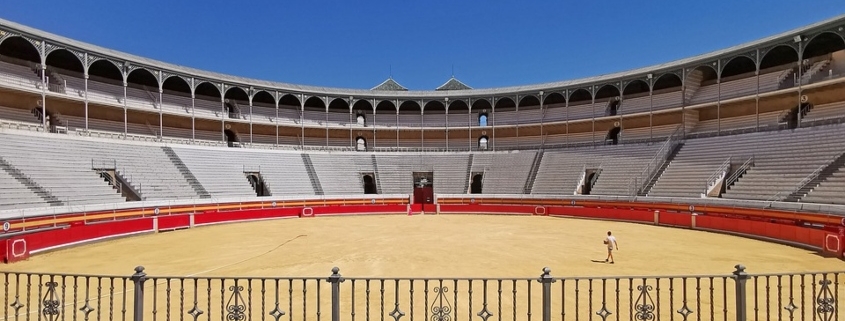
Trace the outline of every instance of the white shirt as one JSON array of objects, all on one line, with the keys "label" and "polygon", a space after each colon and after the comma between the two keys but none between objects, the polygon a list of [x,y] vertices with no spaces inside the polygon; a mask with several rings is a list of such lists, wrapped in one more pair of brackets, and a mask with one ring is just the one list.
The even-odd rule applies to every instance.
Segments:
[{"label": "white shirt", "polygon": [[611,235],[606,238],[608,248],[611,249],[613,249],[616,242],[616,241],[615,237]]}]

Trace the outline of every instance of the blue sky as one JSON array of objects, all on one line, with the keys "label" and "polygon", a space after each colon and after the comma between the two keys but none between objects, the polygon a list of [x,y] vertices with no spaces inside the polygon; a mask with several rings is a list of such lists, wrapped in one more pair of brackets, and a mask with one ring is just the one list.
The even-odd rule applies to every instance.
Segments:
[{"label": "blue sky", "polygon": [[463,1],[457,0],[395,1],[217,1],[142,0],[134,1],[101,1],[0,0],[0,17],[51,32],[109,48],[191,67],[253,78],[311,85],[350,88],[371,88],[390,76],[410,89],[433,89],[449,79],[454,65],[455,76],[474,88],[510,86],[564,80],[605,74],[679,59],[758,39],[845,13],[845,3],[841,0],[811,0],[605,1]]}]

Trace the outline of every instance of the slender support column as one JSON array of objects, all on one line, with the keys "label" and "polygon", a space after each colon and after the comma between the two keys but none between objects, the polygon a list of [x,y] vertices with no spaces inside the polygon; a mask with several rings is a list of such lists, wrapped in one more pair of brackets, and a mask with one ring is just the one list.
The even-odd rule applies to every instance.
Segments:
[{"label": "slender support column", "polygon": [[650,102],[649,115],[649,123],[650,135],[649,141],[653,140],[653,86],[653,82],[650,78],[649,91]]},{"label": "slender support column", "polygon": [[277,99],[278,95],[278,93],[276,93],[276,97],[274,97],[275,103],[275,115],[274,119],[276,134],[275,132],[276,143],[277,147],[279,144],[279,125],[278,121],[279,117],[279,100]]},{"label": "slender support column", "polygon": [[160,85],[159,92],[159,100],[158,104],[159,114],[159,131],[158,133],[159,139],[163,139],[163,89],[162,85]]},{"label": "slender support column", "polygon": [[[491,111],[489,115],[488,116],[488,121],[491,125],[492,149],[494,152],[495,150],[496,145],[495,128],[495,97],[491,97]],[[490,141],[487,142],[490,143]]]},{"label": "slender support column", "polygon": [[300,116],[301,133],[300,138],[300,146],[303,150],[305,144],[304,139],[305,141],[304,129],[304,95],[299,94],[300,100],[300,104],[301,104],[299,112]]},{"label": "slender support column", "polygon": [[450,103],[448,97],[445,98],[446,108],[446,126],[445,124],[446,132],[445,130],[446,150],[450,149],[449,148],[449,115],[449,111]]},{"label": "slender support column", "polygon": [[[41,83],[42,81],[41,90],[41,99],[42,105],[41,103],[42,111],[42,126],[45,132],[49,132],[47,125],[46,101],[46,90],[47,85],[46,70],[46,63],[42,60],[41,69]],[[43,50],[43,44],[42,47]]]},{"label": "slender support column", "polygon": [[372,98],[373,117],[373,121],[371,122],[373,130],[373,138],[371,148],[376,148],[377,146],[376,131],[376,124],[375,120],[376,114],[376,100]]},{"label": "slender support column", "polygon": [[[468,146],[470,151],[472,150],[474,145],[473,145],[472,124],[472,109],[471,98],[468,98],[468,112],[467,116],[468,124],[467,122],[468,136]],[[475,146],[477,147],[477,143]]]},{"label": "slender support column", "polygon": [[191,110],[192,130],[192,136],[190,140],[195,141],[195,131],[196,133],[195,124],[195,94],[193,91],[191,94]]},{"label": "slender support column", "polygon": [[225,105],[225,84],[221,84],[221,137],[223,142],[226,142],[225,127],[226,110]]},{"label": "slender support column", "polygon": [[[326,104],[325,117],[325,125],[326,141],[326,145],[324,146],[328,147],[329,145],[329,125],[328,127],[329,119],[329,107],[328,103]],[[328,97],[325,97],[326,101],[328,102],[329,101]]]},{"label": "slender support column", "polygon": [[125,139],[128,132],[128,125],[127,104],[127,86],[128,84],[124,75],[123,88],[123,96],[124,118],[124,136],[123,138]]},{"label": "slender support column", "polygon": [[253,112],[253,96],[249,96],[249,126],[250,140],[250,144],[253,144],[253,118],[252,120]]},{"label": "slender support column", "polygon": [[721,135],[721,114],[720,116],[721,108],[721,77],[722,71],[721,60],[719,60],[717,64],[718,71],[717,74],[717,135]]},{"label": "slender support column", "polygon": [[797,68],[798,74],[797,78],[798,82],[798,106],[797,121],[796,128],[800,128],[802,119],[801,106],[801,99],[803,88],[802,80],[803,72],[803,51],[804,49],[802,44],[803,42],[803,36],[801,36],[802,40],[798,42],[798,70]]},{"label": "slender support column", "polygon": [[566,132],[565,138],[566,138],[565,143],[568,147],[570,138],[569,135],[569,106],[568,104],[570,97],[568,89],[565,93],[565,134]]},{"label": "slender support column", "polygon": [[685,138],[687,130],[686,125],[686,117],[685,108],[687,103],[686,100],[686,89],[687,91],[686,82],[686,70],[681,70],[681,80],[682,84],[680,93],[681,97],[681,104],[682,122],[681,126],[682,130],[682,138]]},{"label": "slender support column", "polygon": [[350,146],[356,147],[355,140],[355,136],[353,132],[353,128],[354,126],[357,122],[357,116],[353,114],[354,98],[355,97],[351,96],[349,98],[349,118]]},{"label": "slender support column", "polygon": [[594,85],[591,89],[592,93],[591,94],[592,98],[591,102],[592,118],[592,145],[596,145],[595,136],[595,96],[596,90]]},{"label": "slender support column", "polygon": [[520,142],[521,140],[519,134],[519,114],[520,116],[519,109],[519,95],[516,95],[515,105],[516,113],[516,122],[515,133],[516,137],[517,147],[518,149],[520,146]]},{"label": "slender support column", "polygon": [[88,133],[89,129],[89,108],[88,103],[89,105],[88,94],[88,86],[89,76],[87,68],[86,69],[84,75],[84,97],[85,119],[85,132]]},{"label": "slender support column", "polygon": [[195,141],[195,88],[195,79],[191,77],[191,109],[192,133],[191,142]]},{"label": "slender support column", "polygon": [[760,92],[760,76],[759,63],[755,72],[756,80],[755,103],[755,131],[759,131],[759,102],[760,96],[759,98]]},{"label": "slender support column", "polygon": [[545,141],[544,132],[544,127],[543,122],[545,115],[544,102],[543,98],[544,92],[540,90],[539,94],[540,108],[541,113],[540,132],[541,145],[539,147],[544,148]]},{"label": "slender support column", "polygon": [[[420,123],[420,135],[421,133],[420,147],[423,148],[425,147],[424,140],[424,111],[422,105],[419,106],[421,106]],[[423,103],[421,102],[420,102],[421,104]]]},{"label": "slender support column", "polygon": [[421,148],[425,148],[424,139],[424,127],[425,129],[424,122],[424,102],[425,101],[421,100],[418,102],[420,107],[421,112],[420,117],[421,115],[420,127],[421,135],[421,139],[420,144],[421,142]]}]

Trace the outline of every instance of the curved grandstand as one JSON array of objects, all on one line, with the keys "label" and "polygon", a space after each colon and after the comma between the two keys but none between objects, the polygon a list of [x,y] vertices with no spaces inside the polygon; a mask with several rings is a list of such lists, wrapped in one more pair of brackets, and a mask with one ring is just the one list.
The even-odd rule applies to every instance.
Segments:
[{"label": "curved grandstand", "polygon": [[[473,89],[454,78],[433,91],[408,91],[392,78],[370,90],[313,87],[248,79],[187,68],[98,47],[3,20],[0,27],[0,210],[10,220],[6,231],[26,232],[26,217],[125,210],[158,215],[164,206],[169,213],[196,212],[199,205],[238,210],[284,206],[301,208],[307,199],[323,205],[392,204],[410,212],[439,211],[455,204],[474,206],[486,203],[525,205],[525,209],[501,210],[545,214],[549,206],[620,206],[634,202],[648,208],[699,214],[739,215],[732,208],[756,209],[744,214],[834,230],[839,218],[825,215],[779,216],[783,213],[845,213],[845,140],[845,20],[845,15],[788,32],[712,53],[650,67],[591,78],[506,88]],[[819,239],[795,242],[822,248]]]},{"label": "curved grandstand", "polygon": [[[138,321],[146,317],[243,320],[320,320],[330,314],[332,320],[402,318],[407,313],[431,320],[486,319],[532,319],[532,311],[544,321],[599,317],[634,320],[704,318],[746,321],[747,316],[835,320],[841,308],[840,272],[817,272],[826,259],[804,251],[778,252],[727,237],[717,244],[705,233],[678,230],[654,236],[654,228],[633,223],[733,234],[786,244],[842,258],[845,245],[845,35],[845,15],[726,50],[645,68],[590,78],[506,88],[474,89],[454,78],[432,91],[410,91],[391,78],[369,90],[314,87],[256,80],[196,70],[109,50],[0,19],[0,260],[11,263],[45,251],[108,238],[244,221],[329,215],[396,214],[496,214],[584,218],[628,223],[539,219],[514,232],[515,219],[478,221],[473,217],[400,218],[329,222],[275,222],[205,230],[205,244],[193,231],[147,240],[149,252],[134,238],[92,255],[91,248],[21,264],[27,272],[3,272],[5,303],[3,320],[85,318],[127,320],[127,310]],[[416,245],[438,256],[415,267],[430,271],[430,263],[453,273],[459,260],[469,275],[493,253],[507,254],[500,259],[518,266],[533,257],[567,267],[582,259],[580,269],[595,270],[590,237],[611,227],[629,233],[639,269],[670,273],[656,261],[673,259],[680,272],[696,262],[724,263],[727,259],[769,260],[777,274],[749,274],[741,264],[716,275],[636,277],[571,277],[571,268],[553,276],[547,267],[538,278],[345,278],[335,268],[328,278],[290,277],[198,276],[223,269],[271,273],[281,264],[307,270],[337,260],[379,275],[387,262],[406,264]],[[57,265],[103,257],[121,266],[129,259],[189,266],[176,277],[148,277],[141,266],[131,278],[84,274],[49,274]],[[384,256],[358,254],[363,239],[397,249]],[[479,262],[459,252],[441,255],[456,243],[467,243]],[[778,255],[793,255],[793,270],[786,274]],[[286,255],[267,255],[299,239]],[[324,243],[304,243],[309,230]],[[559,236],[562,229],[578,229],[568,240]],[[429,234],[436,234],[441,248],[431,247]],[[80,264],[63,272],[90,269]],[[463,232],[473,228],[482,238]]]}]

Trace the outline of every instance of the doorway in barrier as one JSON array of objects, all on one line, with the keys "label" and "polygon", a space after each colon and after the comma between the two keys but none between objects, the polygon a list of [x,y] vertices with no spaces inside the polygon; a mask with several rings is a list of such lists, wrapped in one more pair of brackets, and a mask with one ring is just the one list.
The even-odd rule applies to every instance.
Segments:
[{"label": "doorway in barrier", "polygon": [[434,204],[433,187],[433,172],[413,172],[414,194],[414,204]]}]

